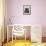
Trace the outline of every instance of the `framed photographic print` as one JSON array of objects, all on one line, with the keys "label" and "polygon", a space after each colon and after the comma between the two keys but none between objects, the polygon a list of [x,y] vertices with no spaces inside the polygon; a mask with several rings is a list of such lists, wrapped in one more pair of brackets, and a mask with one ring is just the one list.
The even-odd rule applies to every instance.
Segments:
[{"label": "framed photographic print", "polygon": [[26,15],[31,15],[31,5],[24,5],[23,8],[23,14]]}]

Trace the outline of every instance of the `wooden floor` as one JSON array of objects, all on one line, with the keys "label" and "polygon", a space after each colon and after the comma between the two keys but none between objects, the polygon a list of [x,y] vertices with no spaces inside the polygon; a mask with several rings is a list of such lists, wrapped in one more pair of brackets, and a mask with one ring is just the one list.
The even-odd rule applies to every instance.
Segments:
[{"label": "wooden floor", "polygon": [[16,41],[11,42],[13,41],[11,41],[7,43],[6,43],[2,46],[31,46],[31,42],[29,41],[20,40],[16,40]]},{"label": "wooden floor", "polygon": [[14,41],[16,40],[12,41],[14,42],[10,41],[9,42],[4,44],[3,46],[46,46],[46,37],[42,37],[42,41],[43,43],[38,44],[40,43],[31,43],[31,41],[26,40],[28,41],[20,40],[18,40]]}]

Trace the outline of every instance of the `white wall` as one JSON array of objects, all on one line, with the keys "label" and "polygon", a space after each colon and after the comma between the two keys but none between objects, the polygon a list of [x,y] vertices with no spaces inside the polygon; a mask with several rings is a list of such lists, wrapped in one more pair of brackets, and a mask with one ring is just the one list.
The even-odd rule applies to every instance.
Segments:
[{"label": "white wall", "polygon": [[[7,15],[8,17],[7,16],[8,20],[8,24],[11,24],[9,18],[8,19],[9,16],[12,21],[12,25],[13,23],[16,24],[38,24],[42,25],[43,35],[44,36],[46,36],[46,32],[45,34],[46,30],[46,0],[7,0],[7,9],[8,7],[7,11]],[[31,5],[31,15],[25,16],[23,14],[23,5]],[[14,21],[13,19],[14,17]]]}]

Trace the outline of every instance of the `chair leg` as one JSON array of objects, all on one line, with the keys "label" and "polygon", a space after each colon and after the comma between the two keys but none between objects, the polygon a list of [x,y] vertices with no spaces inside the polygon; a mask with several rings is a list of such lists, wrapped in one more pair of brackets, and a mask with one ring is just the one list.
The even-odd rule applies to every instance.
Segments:
[{"label": "chair leg", "polygon": [[26,41],[26,30],[25,32],[25,43]]},{"label": "chair leg", "polygon": [[15,43],[16,41],[16,35],[15,37]]}]

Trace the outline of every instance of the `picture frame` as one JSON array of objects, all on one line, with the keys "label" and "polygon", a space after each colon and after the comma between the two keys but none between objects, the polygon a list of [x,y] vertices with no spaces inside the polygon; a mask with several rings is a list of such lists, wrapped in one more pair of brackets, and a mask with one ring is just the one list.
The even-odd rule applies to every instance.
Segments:
[{"label": "picture frame", "polygon": [[23,15],[31,15],[31,5],[23,5]]}]

